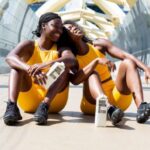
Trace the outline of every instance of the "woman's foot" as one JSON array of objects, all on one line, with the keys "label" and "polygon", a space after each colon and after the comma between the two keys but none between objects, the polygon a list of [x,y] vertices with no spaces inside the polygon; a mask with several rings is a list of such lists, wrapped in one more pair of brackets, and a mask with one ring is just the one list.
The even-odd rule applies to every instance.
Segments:
[{"label": "woman's foot", "polygon": [[40,125],[45,125],[47,123],[48,115],[48,111],[49,107],[47,103],[42,102],[37,109],[34,115],[34,121],[35,121]]},{"label": "woman's foot", "polygon": [[19,108],[18,108],[16,103],[9,101],[7,103],[6,111],[3,117],[4,123],[7,125],[15,125],[18,121],[22,119],[22,117],[20,113]]},{"label": "woman's foot", "polygon": [[142,102],[139,107],[137,111],[137,115],[136,119],[138,123],[144,123],[149,119],[150,113],[150,103]]},{"label": "woman's foot", "polygon": [[108,117],[111,121],[114,126],[116,126],[121,122],[124,115],[124,112],[120,109],[113,106],[110,106],[108,110]]}]

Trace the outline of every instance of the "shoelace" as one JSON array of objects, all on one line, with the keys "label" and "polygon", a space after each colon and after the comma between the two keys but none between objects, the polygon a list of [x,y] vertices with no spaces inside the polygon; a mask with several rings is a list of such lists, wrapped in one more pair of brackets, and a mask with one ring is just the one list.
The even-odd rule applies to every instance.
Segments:
[{"label": "shoelace", "polygon": [[143,111],[147,109],[150,109],[150,105],[149,107],[150,104],[148,103],[142,103],[139,108],[139,111]]},{"label": "shoelace", "polygon": [[8,106],[7,104],[7,113],[9,111],[13,112],[18,111],[18,110],[15,104],[9,104],[7,101]]},{"label": "shoelace", "polygon": [[45,105],[41,105],[41,111],[42,115],[47,116],[47,109]]}]

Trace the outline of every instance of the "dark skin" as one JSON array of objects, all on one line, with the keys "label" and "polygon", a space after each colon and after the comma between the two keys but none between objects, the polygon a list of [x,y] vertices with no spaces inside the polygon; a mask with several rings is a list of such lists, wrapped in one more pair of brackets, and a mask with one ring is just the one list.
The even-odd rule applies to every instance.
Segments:
[{"label": "dark skin", "polygon": [[[122,60],[121,64],[120,64],[117,76],[115,83],[117,88],[119,92],[125,95],[132,93],[137,107],[138,108],[143,100],[143,92],[140,77],[137,68],[142,69],[145,73],[145,78],[147,83],[148,83],[148,79],[150,79],[150,68],[143,63],[135,57],[132,55],[122,50],[114,45],[109,41],[101,38],[96,40],[92,43],[94,47],[98,49],[101,52],[105,54],[107,53],[108,54],[115,58]],[[78,73],[72,78],[72,82],[76,83],[74,84],[80,84],[78,83],[84,82],[84,94],[85,96],[89,101],[90,102],[94,104],[96,99],[103,91],[101,87],[101,82],[99,77],[97,73],[94,72],[95,68],[98,64],[107,64],[113,71],[115,68],[113,62],[112,62],[105,58],[105,59],[96,58],[88,65],[84,68],[78,71]],[[84,34],[77,26],[70,24],[65,24],[65,28],[66,27],[71,38],[76,45],[77,49],[77,54],[80,55],[85,55],[88,51],[88,47],[86,43],[82,39],[82,38]],[[94,84],[89,84],[89,83],[93,83]]]},{"label": "dark skin", "polygon": [[[46,82],[47,77],[45,72],[43,72],[43,69],[48,68],[55,62],[64,62],[66,67],[65,71],[63,73],[57,80],[48,90],[46,95],[43,101],[49,104],[51,104],[50,103],[57,93],[61,92],[64,88],[68,86],[69,76],[69,69],[73,67],[75,63],[75,59],[73,54],[72,53],[69,49],[60,49],[60,56],[61,57],[56,60],[45,63],[30,65],[26,63],[31,57],[33,53],[34,49],[34,41],[24,41],[16,46],[8,55],[6,59],[7,62],[11,68],[11,70],[9,82],[9,93],[8,97],[12,102],[16,102],[18,98],[19,92],[23,91],[27,91],[31,88],[32,82],[32,80],[36,83],[40,85],[44,85]],[[55,42],[57,42],[60,37],[62,33],[62,21],[59,19],[54,19],[46,23],[42,24],[42,30],[40,38],[37,40],[40,48],[43,51],[51,49],[51,48]]]}]

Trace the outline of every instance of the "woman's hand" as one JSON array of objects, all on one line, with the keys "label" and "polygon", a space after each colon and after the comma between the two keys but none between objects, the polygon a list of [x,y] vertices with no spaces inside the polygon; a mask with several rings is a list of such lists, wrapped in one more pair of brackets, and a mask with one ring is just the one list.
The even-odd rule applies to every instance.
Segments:
[{"label": "woman's hand", "polygon": [[150,78],[150,67],[147,67],[145,70],[145,80],[148,85],[148,81]]},{"label": "woman's hand", "polygon": [[110,71],[114,71],[116,68],[116,66],[113,62],[106,58],[98,58],[98,63],[102,65],[107,65]]},{"label": "woman's hand", "polygon": [[70,36],[73,41],[80,41],[81,40],[83,36],[83,32],[79,29],[76,27],[71,27],[67,28],[67,29]]},{"label": "woman's hand", "polygon": [[33,77],[34,82],[40,85],[42,85],[46,84],[47,77],[45,73],[40,71],[36,73]]},{"label": "woman's hand", "polygon": [[40,64],[35,64],[31,66],[30,67],[28,70],[28,74],[31,76],[35,76],[36,73],[40,71],[42,72],[42,70],[47,69],[49,69],[50,65],[47,65],[47,63],[42,63]]},{"label": "woman's hand", "polygon": [[46,64],[42,63],[44,64],[36,64],[32,65],[28,68],[27,72],[29,75],[30,76],[33,78],[34,82],[40,85],[42,85],[46,84],[47,77],[45,73],[41,71],[44,69],[48,68]]}]

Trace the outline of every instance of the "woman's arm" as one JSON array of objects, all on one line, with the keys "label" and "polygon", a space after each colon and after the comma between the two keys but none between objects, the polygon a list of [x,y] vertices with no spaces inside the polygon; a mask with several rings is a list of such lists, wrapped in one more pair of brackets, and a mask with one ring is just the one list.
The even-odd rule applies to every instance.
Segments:
[{"label": "woman's arm", "polygon": [[100,50],[101,49],[103,49],[109,54],[113,57],[123,60],[125,59],[129,59],[133,61],[137,66],[139,68],[145,72],[145,78],[147,83],[148,83],[148,79],[150,79],[150,67],[147,66],[142,62],[134,56],[133,55],[126,52],[122,50],[114,45],[109,41],[104,39],[98,39],[94,41],[93,40],[93,45]]},{"label": "woman's arm", "polygon": [[66,48],[65,49],[64,48],[62,52],[61,50],[60,57],[58,59],[47,62],[40,64],[36,64],[35,68],[30,71],[32,72],[30,72],[33,77],[34,75],[35,74],[39,71],[41,71],[45,69],[49,69],[55,62],[64,62],[65,66],[66,67],[73,72],[76,72],[78,67],[77,68],[78,64],[77,61],[75,57],[71,51],[72,50],[70,50]]},{"label": "woman's arm", "polygon": [[112,44],[111,42],[105,39],[98,39],[94,41],[93,42],[94,47],[98,48],[99,50],[99,48],[103,49],[109,54],[113,57],[123,60],[125,59],[129,59],[133,61],[134,61],[138,68],[142,69],[144,72],[147,68],[147,66],[142,62],[134,56],[133,55],[126,52]]},{"label": "woman's arm", "polygon": [[64,62],[64,63],[66,66],[67,67],[72,70],[73,69],[78,66],[77,60],[76,59],[74,55],[70,49],[71,48],[65,47],[60,49],[59,48],[60,54],[60,58],[57,59],[57,62]]},{"label": "woman's arm", "polygon": [[81,69],[76,73],[72,75],[71,76],[71,82],[76,85],[81,83],[87,79],[93,72],[98,64],[108,65],[113,71],[115,68],[115,67],[114,63],[109,60],[106,58],[97,58],[95,59],[85,67],[82,69]]},{"label": "woman's arm", "polygon": [[30,66],[26,64],[26,62],[32,55],[34,48],[34,42],[32,41],[25,41],[19,44],[7,55],[6,59],[5,59],[8,64],[11,68],[23,70],[27,72],[27,71],[30,67]]},{"label": "woman's arm", "polygon": [[30,71],[37,67],[36,64],[32,65],[31,66],[26,63],[30,58],[32,55],[34,51],[34,42],[32,41],[25,41],[21,43],[16,46],[16,48],[15,48],[8,54],[6,58],[6,62],[8,63],[11,68],[17,69],[25,71],[28,75],[33,77],[33,78],[33,80],[37,83],[41,85],[45,83],[46,83],[46,75],[40,71],[36,72],[36,74],[34,74],[34,76],[31,75]]}]

